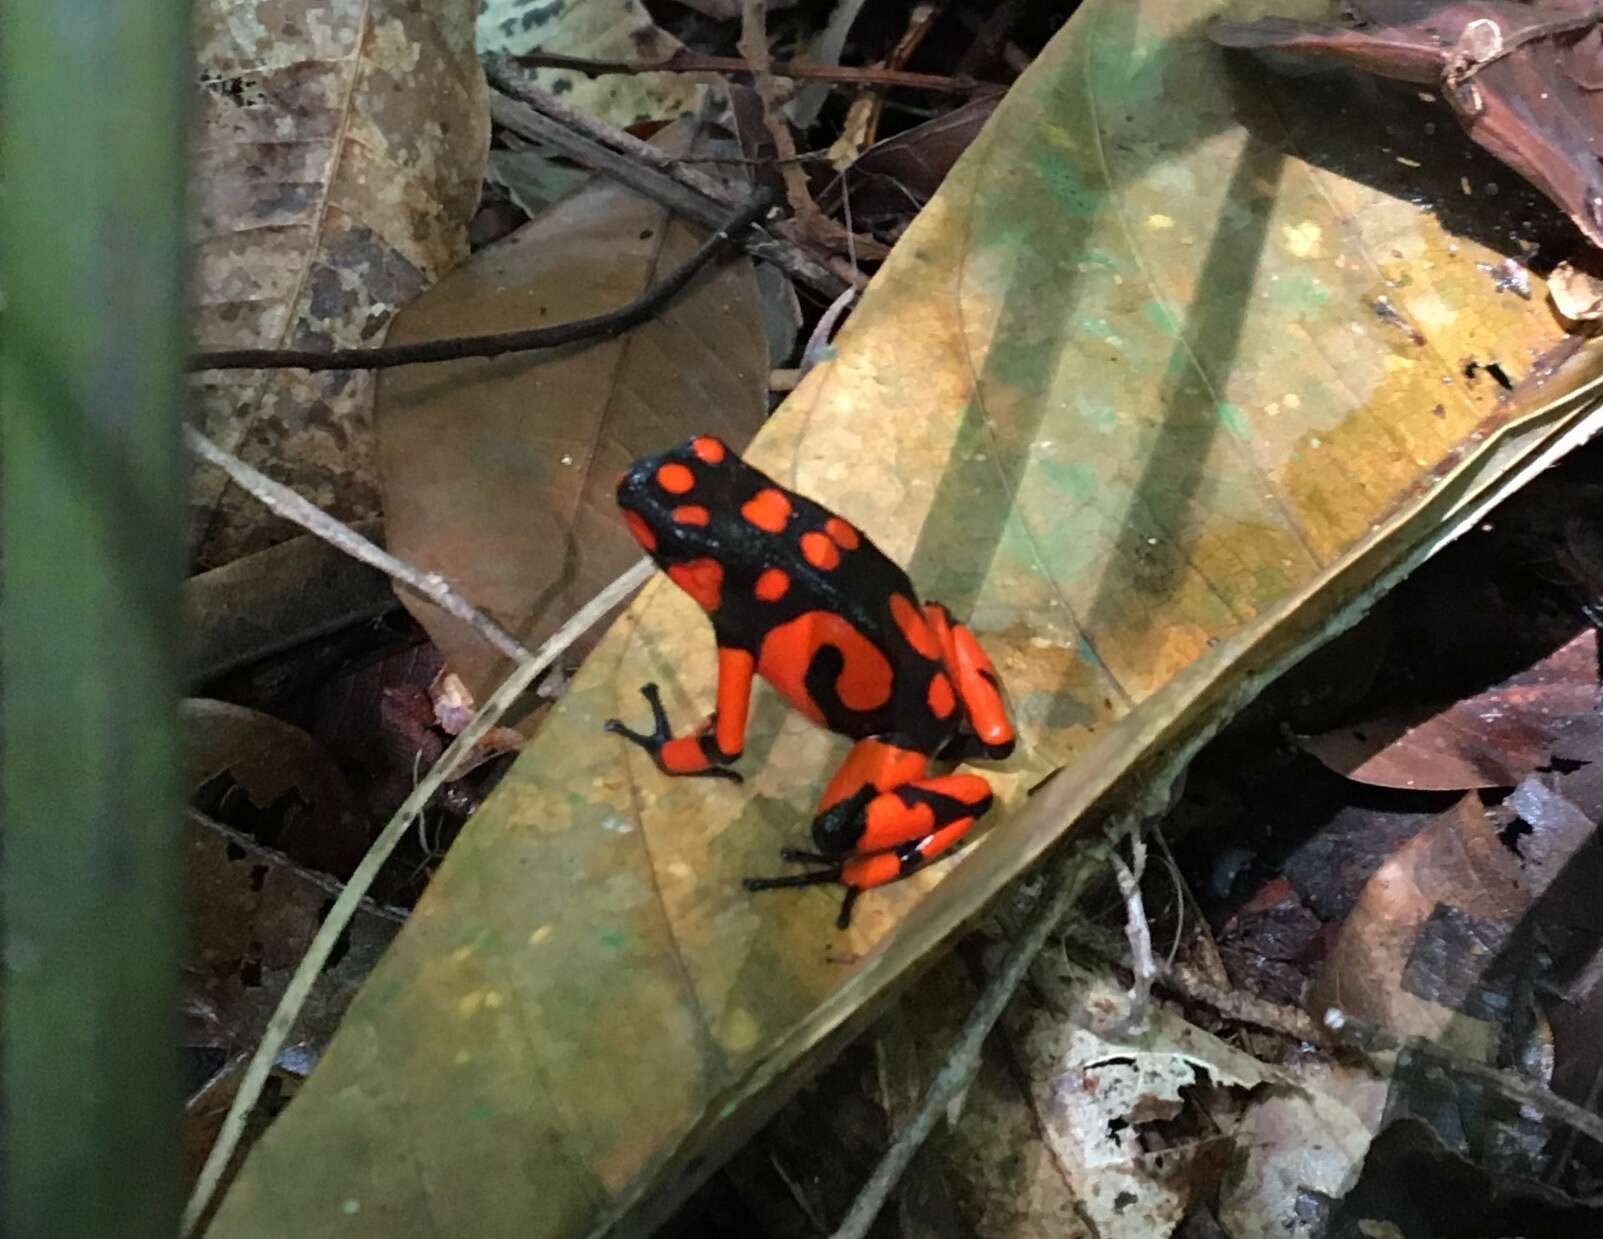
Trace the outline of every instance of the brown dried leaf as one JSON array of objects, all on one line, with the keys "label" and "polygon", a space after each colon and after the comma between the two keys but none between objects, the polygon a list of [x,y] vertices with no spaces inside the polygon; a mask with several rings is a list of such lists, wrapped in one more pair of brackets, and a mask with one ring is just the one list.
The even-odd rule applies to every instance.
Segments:
[{"label": "brown dried leaf", "polygon": [[[292,867],[244,850],[204,828],[191,827],[189,841],[189,891],[192,913],[191,992],[219,1017],[206,1036],[190,1038],[190,1045],[212,1044],[236,1051],[256,1044],[334,894]],[[396,921],[363,907],[348,930],[347,947],[319,977],[278,1062],[305,1074],[334,1032],[351,998],[400,927]]]},{"label": "brown dried leaf", "polygon": [[820,208],[831,214],[845,206],[859,227],[873,227],[887,218],[905,220],[915,214],[933,195],[957,159],[977,135],[1000,101],[1000,95],[979,97],[954,110],[872,145],[850,164],[819,198]]},{"label": "brown dried leaf", "polygon": [[[766,412],[767,344],[752,264],[739,257],[703,274],[651,321],[618,338],[564,349],[401,369],[383,375],[376,407],[389,545],[403,559],[445,576],[532,648],[641,553],[616,515],[612,494],[617,474],[635,457],[696,433],[713,433],[743,447]],[[625,305],[691,255],[705,234],[615,182],[597,181],[554,206],[508,238],[480,252],[396,318],[393,341],[503,331],[588,317]],[[499,679],[505,660],[466,625],[405,591],[401,595],[477,700]],[[657,140],[683,152],[689,131],[674,128]]]},{"label": "brown dried leaf", "polygon": [[[196,57],[200,68],[194,174],[195,331],[198,348],[264,347],[327,348],[381,344],[390,315],[461,259],[483,176],[489,125],[484,81],[473,52],[472,12],[465,5],[419,5],[399,0],[337,0],[317,9],[262,0],[242,4],[205,0],[196,12]],[[207,435],[345,520],[376,514],[378,493],[369,423],[371,376],[358,372],[245,371],[207,373],[195,381],[197,419]],[[287,527],[212,470],[200,470],[191,500],[202,566],[219,565],[285,536]]]},{"label": "brown dried leaf", "polygon": [[[256,835],[265,821],[272,831],[261,840],[315,869],[338,874],[348,873],[360,858],[368,841],[363,818],[346,778],[318,741],[301,729],[257,710],[216,700],[192,699],[182,702],[180,716],[184,731],[186,791],[204,797],[199,806],[219,819]],[[235,822],[235,814],[243,809],[247,817]]]},{"label": "brown dried leaf", "polygon": [[1495,1019],[1507,1009],[1501,968],[1491,966],[1508,957],[1508,943],[1530,901],[1519,885],[1518,862],[1488,818],[1478,795],[1471,793],[1407,844],[1377,871],[1342,930],[1309,1002],[1315,1012],[1334,1005],[1368,1023],[1404,1036],[1439,1037],[1450,1027],[1458,1049],[1481,1059],[1498,1035]]},{"label": "brown dried leaf", "polygon": [[1219,22],[1209,30],[1213,40],[1226,46],[1296,51],[1326,56],[1382,76],[1437,86],[1469,136],[1532,183],[1562,208],[1594,245],[1603,245],[1603,107],[1603,59],[1599,45],[1603,13],[1592,0],[1546,0],[1542,3],[1519,3],[1512,0],[1466,0],[1419,4],[1395,0],[1371,0],[1350,6],[1355,20],[1366,22],[1360,29],[1274,18],[1251,22]]},{"label": "brown dried leaf", "polygon": [[1511,786],[1549,760],[1555,743],[1571,719],[1591,713],[1597,702],[1599,686],[1597,632],[1589,627],[1549,657],[1484,692],[1444,707],[1431,707],[1388,715],[1301,740],[1302,746],[1335,771],[1364,783],[1419,790],[1466,790],[1471,788]]}]

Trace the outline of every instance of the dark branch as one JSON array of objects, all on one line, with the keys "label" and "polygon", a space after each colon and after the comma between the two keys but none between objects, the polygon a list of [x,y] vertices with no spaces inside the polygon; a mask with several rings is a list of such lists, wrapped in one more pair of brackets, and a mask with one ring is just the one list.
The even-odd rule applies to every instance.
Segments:
[{"label": "dark branch", "polygon": [[765,215],[773,203],[771,192],[762,188],[678,268],[631,303],[603,315],[544,327],[478,336],[452,338],[370,348],[324,350],[246,349],[200,352],[188,359],[188,372],[243,369],[370,370],[552,348],[583,341],[611,338],[651,318],[730,245],[737,235]]}]

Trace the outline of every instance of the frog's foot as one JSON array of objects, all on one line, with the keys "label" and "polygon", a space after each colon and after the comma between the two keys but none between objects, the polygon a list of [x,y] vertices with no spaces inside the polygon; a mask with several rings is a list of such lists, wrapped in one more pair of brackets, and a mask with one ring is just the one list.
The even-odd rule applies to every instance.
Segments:
[{"label": "frog's foot", "polygon": [[[768,877],[749,877],[744,880],[745,889],[751,892],[826,884],[843,883],[843,861],[816,853],[787,848],[781,852],[781,858],[788,862],[819,863],[827,867],[797,874]],[[839,929],[848,929],[854,904],[863,888],[847,885],[836,923]]]},{"label": "frog's foot", "polygon": [[642,686],[641,692],[652,712],[654,730],[649,733],[636,732],[616,718],[605,721],[604,730],[622,737],[644,749],[664,773],[673,776],[715,777],[740,782],[743,776],[722,763],[724,756],[717,748],[712,718],[695,733],[677,737],[673,735],[655,682]]}]

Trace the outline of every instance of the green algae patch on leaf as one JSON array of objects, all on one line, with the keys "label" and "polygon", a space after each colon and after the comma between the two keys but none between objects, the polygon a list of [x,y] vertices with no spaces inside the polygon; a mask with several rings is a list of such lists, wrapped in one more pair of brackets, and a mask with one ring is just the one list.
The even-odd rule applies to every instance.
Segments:
[{"label": "green algae patch on leaf", "polygon": [[[1190,746],[1484,505],[1591,427],[1585,391],[1599,372],[1598,348],[1568,340],[1546,306],[1500,292],[1486,271],[1535,241],[1548,215],[1510,189],[1491,217],[1458,183],[1487,173],[1472,148],[1413,168],[1376,149],[1375,135],[1441,122],[1412,92],[1382,93],[1348,75],[1284,78],[1205,39],[1214,4],[1089,0],[1015,87],[891,254],[835,345],[754,441],[752,463],[851,519],[978,632],[1003,676],[1020,730],[1019,753],[989,776],[1000,802],[969,848],[904,883],[866,895],[848,932],[832,928],[837,895],[826,888],[747,896],[738,879],[774,870],[778,848],[803,843],[813,803],[846,748],[757,690],[740,785],[663,778],[641,753],[599,731],[606,717],[641,718],[640,683],[657,680],[676,725],[693,724],[713,702],[713,640],[697,607],[663,580],[649,587],[604,638],[539,736],[468,828],[369,988],[295,1104],[259,1144],[220,1213],[214,1236],[470,1233],[483,1236],[645,1234],[925,957],[1094,806],[1165,783]],[[1466,377],[1465,358],[1502,365],[1515,389]]]}]

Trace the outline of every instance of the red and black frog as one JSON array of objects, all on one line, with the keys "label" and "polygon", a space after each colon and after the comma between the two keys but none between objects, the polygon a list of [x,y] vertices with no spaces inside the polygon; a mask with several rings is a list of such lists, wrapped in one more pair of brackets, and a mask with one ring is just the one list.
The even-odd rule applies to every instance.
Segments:
[{"label": "red and black frog", "polygon": [[824,791],[811,827],[815,851],[783,850],[782,859],[820,866],[798,874],[746,879],[749,891],[835,882],[847,888],[837,924],[846,927],[861,891],[906,877],[954,845],[992,805],[989,784],[971,772],[930,775],[931,762],[1007,758],[1015,744],[995,669],[972,633],[939,603],[920,604],[905,572],[849,521],[778,484],[709,435],[634,463],[619,479],[616,497],[631,533],[674,582],[704,609],[712,623],[719,656],[715,711],[694,731],[672,734],[655,683],[641,689],[655,720],[652,733],[636,732],[614,718],[605,727],[643,747],[667,775],[741,778],[730,766],[742,755],[754,675],[764,677],[801,715],[857,742]]}]

